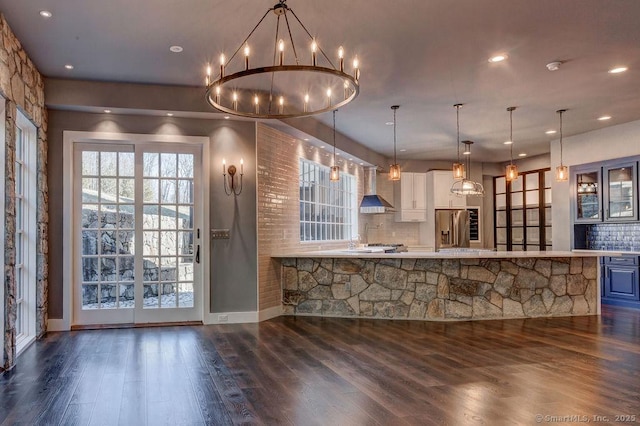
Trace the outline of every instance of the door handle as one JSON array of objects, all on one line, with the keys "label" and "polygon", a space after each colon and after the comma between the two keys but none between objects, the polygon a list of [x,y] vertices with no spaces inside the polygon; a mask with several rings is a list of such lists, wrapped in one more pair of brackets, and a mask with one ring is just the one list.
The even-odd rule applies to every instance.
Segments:
[{"label": "door handle", "polygon": [[200,245],[197,245],[197,247],[195,259],[196,263],[200,264]]}]

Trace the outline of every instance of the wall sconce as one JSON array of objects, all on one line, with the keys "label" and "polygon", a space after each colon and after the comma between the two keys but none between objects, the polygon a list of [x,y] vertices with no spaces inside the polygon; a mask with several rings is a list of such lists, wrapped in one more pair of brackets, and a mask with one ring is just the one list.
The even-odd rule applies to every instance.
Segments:
[{"label": "wall sconce", "polygon": [[240,170],[239,179],[236,179],[237,170],[234,165],[230,165],[227,170],[226,164],[226,160],[223,159],[222,166],[223,164],[223,180],[225,193],[229,196],[233,194],[240,195],[242,191],[243,187],[243,159],[240,160]]}]

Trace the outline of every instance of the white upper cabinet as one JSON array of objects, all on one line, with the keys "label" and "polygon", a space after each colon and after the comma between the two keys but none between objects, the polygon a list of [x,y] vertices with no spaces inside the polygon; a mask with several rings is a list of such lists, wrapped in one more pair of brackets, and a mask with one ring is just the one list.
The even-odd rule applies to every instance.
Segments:
[{"label": "white upper cabinet", "polygon": [[396,214],[395,219],[399,222],[421,222],[426,221],[426,198],[427,194],[426,177],[425,173],[402,172],[401,179],[397,184],[395,194],[395,202]]},{"label": "white upper cabinet", "polygon": [[454,181],[454,179],[451,171],[445,170],[438,170],[434,171],[431,171],[426,174],[427,178],[427,186],[433,195],[433,209],[441,209],[464,208],[467,206],[466,196],[461,196],[453,194],[449,191]]}]

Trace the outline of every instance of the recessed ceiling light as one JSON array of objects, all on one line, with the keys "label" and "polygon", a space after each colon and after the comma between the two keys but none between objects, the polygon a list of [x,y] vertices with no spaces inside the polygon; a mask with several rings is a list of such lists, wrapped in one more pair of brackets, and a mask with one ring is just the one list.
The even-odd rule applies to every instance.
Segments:
[{"label": "recessed ceiling light", "polygon": [[46,18],[48,18],[47,19],[52,17],[52,13],[49,11],[45,10],[41,10],[39,13],[41,17]]},{"label": "recessed ceiling light", "polygon": [[174,53],[181,53],[183,51],[183,47],[182,46],[174,45],[170,47],[169,50]]},{"label": "recessed ceiling light", "polygon": [[105,113],[109,114],[109,113],[113,112],[109,109],[105,109],[104,112]]},{"label": "recessed ceiling light", "polygon": [[613,117],[606,115],[599,117],[598,118],[599,121],[604,121],[609,120]]},{"label": "recessed ceiling light", "polygon": [[228,116],[224,116],[224,119],[227,120],[231,117]]},{"label": "recessed ceiling light", "polygon": [[320,148],[323,149],[325,148],[325,145],[321,145]]},{"label": "recessed ceiling light", "polygon": [[618,66],[609,70],[608,73],[614,74],[621,73],[622,73],[628,70],[628,67],[624,66]]},{"label": "recessed ceiling light", "polygon": [[349,158],[349,161],[353,161],[353,158]]},{"label": "recessed ceiling light", "polygon": [[408,150],[406,149],[401,149],[398,151],[402,152],[406,152]]},{"label": "recessed ceiling light", "polygon": [[556,130],[550,129],[551,130],[547,130],[545,133],[549,135],[551,135],[557,133],[557,131]]},{"label": "recessed ceiling light", "polygon": [[309,141],[309,138],[305,138],[302,140],[306,141]]},{"label": "recessed ceiling light", "polygon": [[340,153],[336,153],[337,157],[338,156],[342,155]]},{"label": "recessed ceiling light", "polygon": [[514,144],[513,143],[513,141],[506,141],[504,142],[503,143],[503,144],[508,145]]},{"label": "recessed ceiling light", "polygon": [[362,165],[360,166],[362,166],[365,164],[362,162],[358,164]]},{"label": "recessed ceiling light", "polygon": [[391,120],[390,122],[386,122],[385,125],[389,126],[393,126],[394,124]]},{"label": "recessed ceiling light", "polygon": [[65,67],[65,69],[69,70],[73,70],[74,68],[74,66],[70,64],[67,64],[63,67]]},{"label": "recessed ceiling light", "polygon": [[494,63],[501,62],[507,59],[509,57],[505,54],[500,54],[492,57],[487,60],[491,63]]},{"label": "recessed ceiling light", "polygon": [[525,153],[519,153],[518,156],[521,157],[525,157],[528,155]]},{"label": "recessed ceiling light", "polygon": [[168,112],[165,114],[169,117],[175,116],[174,115],[174,114],[170,112]]}]

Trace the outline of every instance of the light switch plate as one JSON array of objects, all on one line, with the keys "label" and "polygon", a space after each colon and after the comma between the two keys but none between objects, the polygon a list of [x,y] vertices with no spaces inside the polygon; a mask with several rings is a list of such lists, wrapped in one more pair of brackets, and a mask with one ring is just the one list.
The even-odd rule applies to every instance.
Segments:
[{"label": "light switch plate", "polygon": [[211,232],[211,238],[214,239],[229,239],[230,237],[230,230],[228,229],[212,229]]}]

